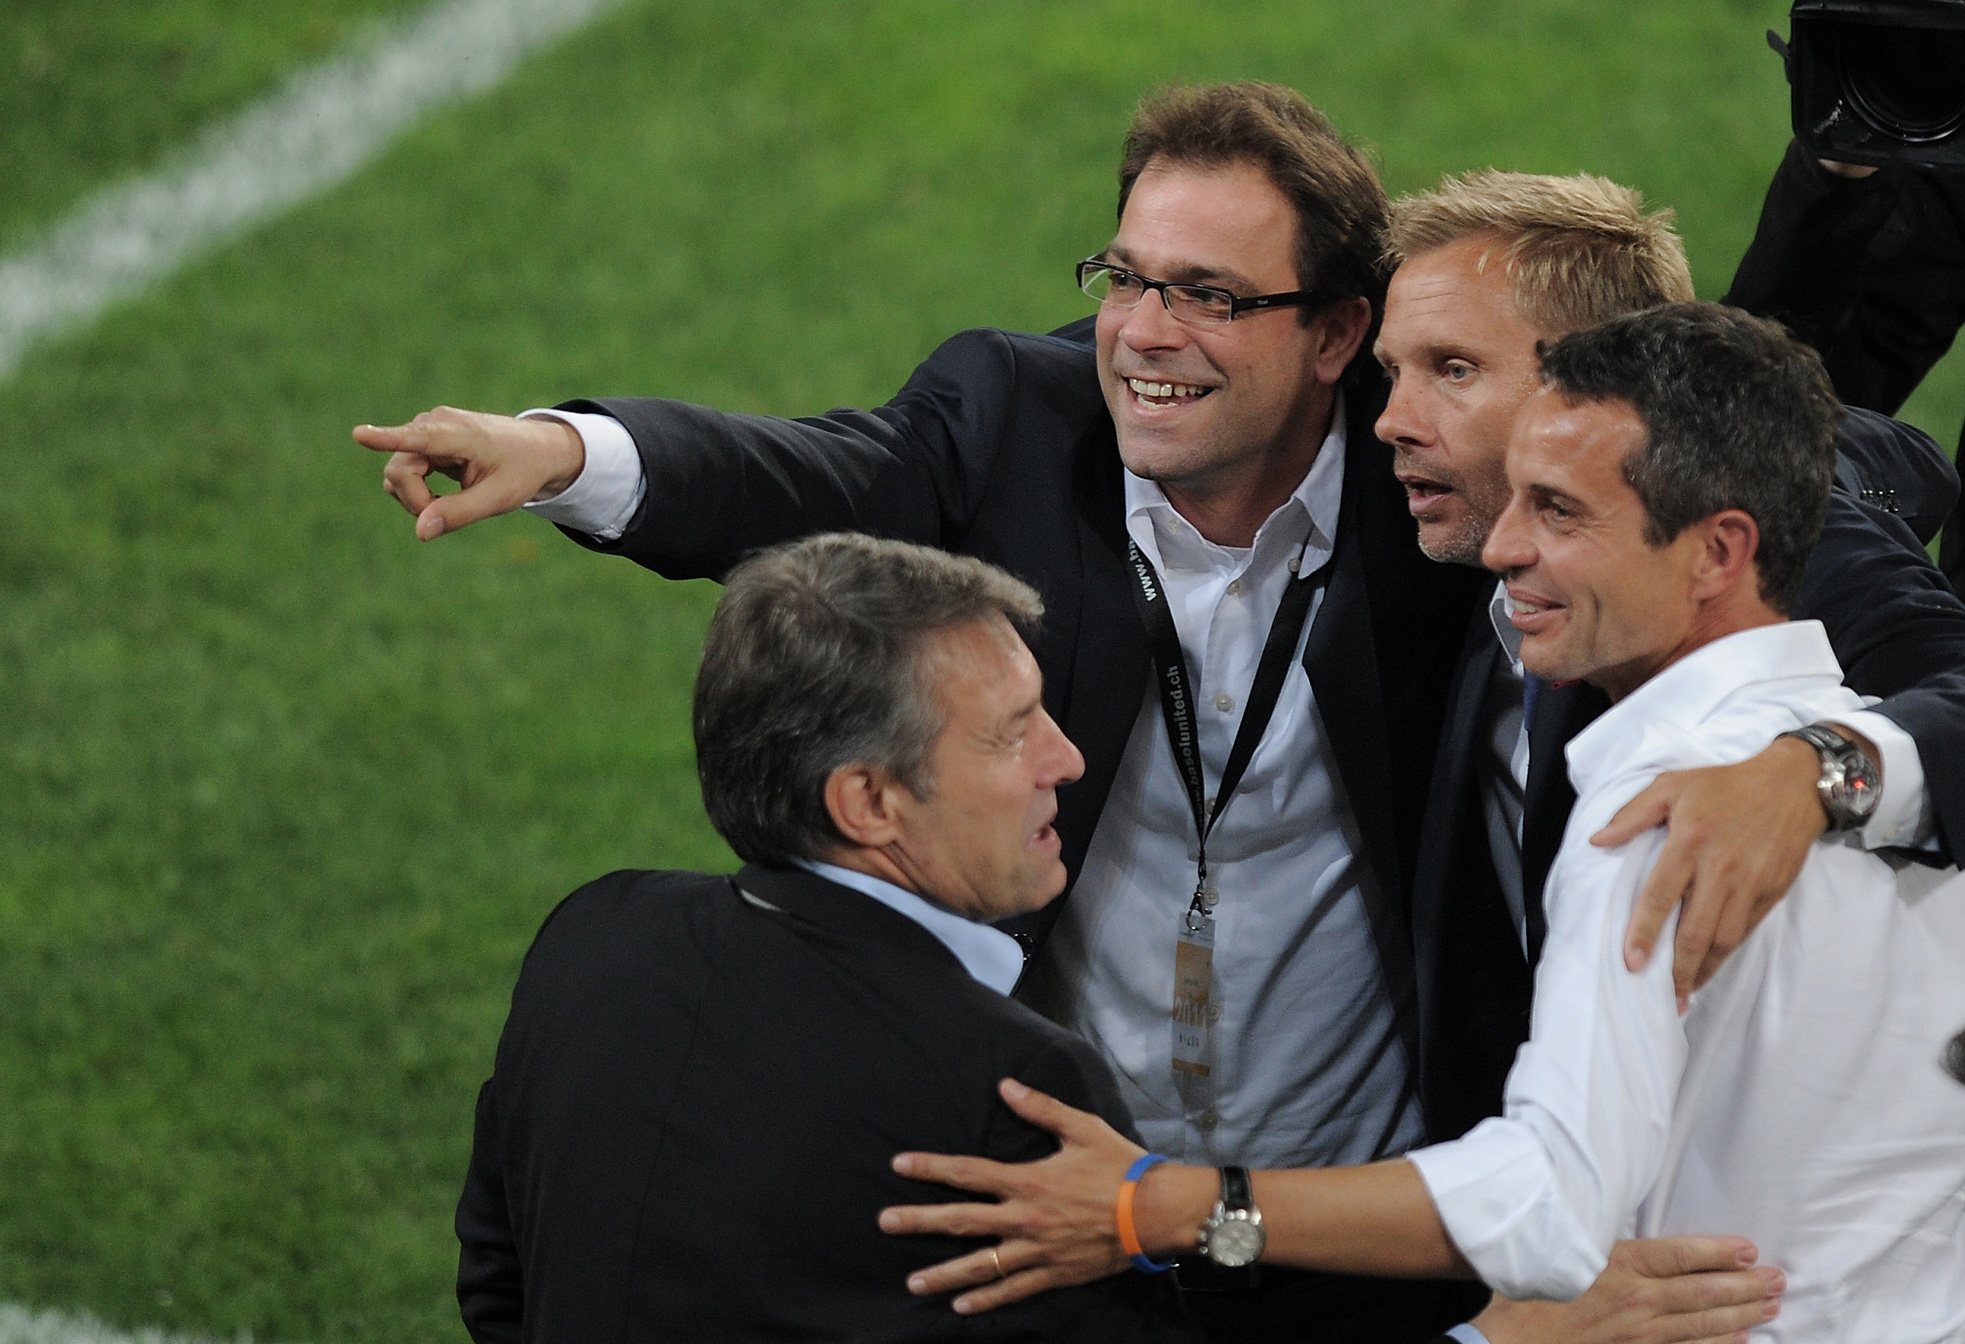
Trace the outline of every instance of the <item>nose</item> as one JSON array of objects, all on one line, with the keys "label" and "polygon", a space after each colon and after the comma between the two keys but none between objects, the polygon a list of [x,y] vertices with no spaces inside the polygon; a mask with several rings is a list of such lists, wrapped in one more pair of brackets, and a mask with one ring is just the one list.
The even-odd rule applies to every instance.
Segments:
[{"label": "nose", "polygon": [[1142,295],[1140,301],[1129,309],[1121,309],[1124,314],[1118,335],[1129,347],[1139,351],[1175,347],[1185,344],[1188,339],[1188,329],[1172,315],[1164,291],[1152,290]]},{"label": "nose", "polygon": [[1416,445],[1431,441],[1430,427],[1417,412],[1417,394],[1413,389],[1414,380],[1394,377],[1386,404],[1374,427],[1375,435],[1384,443]]},{"label": "nose", "polygon": [[1525,495],[1516,491],[1491,529],[1481,554],[1482,565],[1497,573],[1507,573],[1531,567],[1539,559],[1528,528],[1529,510]]},{"label": "nose", "polygon": [[1039,772],[1039,787],[1048,789],[1071,783],[1083,775],[1085,763],[1082,754],[1048,713],[1040,710],[1042,721],[1038,728],[1042,767]]}]

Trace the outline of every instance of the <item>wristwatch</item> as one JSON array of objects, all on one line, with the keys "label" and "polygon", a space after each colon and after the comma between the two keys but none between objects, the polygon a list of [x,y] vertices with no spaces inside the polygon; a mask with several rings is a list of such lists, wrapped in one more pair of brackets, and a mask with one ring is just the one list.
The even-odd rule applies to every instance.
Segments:
[{"label": "wristwatch", "polygon": [[1821,770],[1817,783],[1818,793],[1831,833],[1860,829],[1871,817],[1880,798],[1880,771],[1858,744],[1824,724],[1812,724],[1806,727],[1786,732],[1779,736],[1796,738],[1814,747],[1819,754]]},{"label": "wristwatch", "polygon": [[1225,1165],[1220,1170],[1221,1196],[1212,1213],[1203,1223],[1200,1230],[1200,1249],[1214,1264],[1231,1269],[1249,1266],[1259,1258],[1267,1241],[1260,1211],[1254,1206],[1250,1176],[1247,1168]]}]

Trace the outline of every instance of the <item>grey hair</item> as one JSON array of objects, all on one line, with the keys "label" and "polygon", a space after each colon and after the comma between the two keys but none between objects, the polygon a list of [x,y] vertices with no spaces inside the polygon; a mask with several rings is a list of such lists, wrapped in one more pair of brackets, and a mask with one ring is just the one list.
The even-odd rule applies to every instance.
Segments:
[{"label": "grey hair", "polygon": [[1620,400],[1631,404],[1646,426],[1646,443],[1630,452],[1622,470],[1646,511],[1646,541],[1655,548],[1668,544],[1692,523],[1726,509],[1740,509],[1753,518],[1761,535],[1755,558],[1762,600],[1783,616],[1793,610],[1806,563],[1824,524],[1835,467],[1835,435],[1842,411],[1817,354],[1773,322],[1712,303],[1696,301],[1622,316],[1564,338],[1541,352],[1543,377],[1568,398],[1591,401]]},{"label": "grey hair", "polygon": [[694,695],[693,724],[703,801],[711,822],[741,858],[766,865],[821,858],[843,840],[825,803],[826,781],[841,766],[863,763],[881,769],[919,798],[933,794],[927,759],[947,717],[934,692],[933,634],[1001,615],[1026,639],[1034,634],[1044,608],[1034,589],[983,561],[917,545],[847,533],[817,535],[749,557],[730,573],[708,631]]}]

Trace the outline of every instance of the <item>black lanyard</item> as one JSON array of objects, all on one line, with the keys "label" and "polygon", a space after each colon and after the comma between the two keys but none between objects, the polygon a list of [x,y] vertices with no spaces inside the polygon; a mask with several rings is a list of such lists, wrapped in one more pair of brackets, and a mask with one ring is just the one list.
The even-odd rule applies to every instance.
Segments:
[{"label": "black lanyard", "polygon": [[1293,575],[1272,623],[1211,810],[1207,803],[1190,676],[1162,581],[1136,543],[1129,542],[1129,557],[1136,580],[1135,596],[1148,635],[1168,739],[1190,801],[1198,835],[1198,874],[1196,892],[1186,917],[1190,929],[1196,929],[1214,903],[1207,889],[1206,842],[1237,788],[1271,720],[1315,595],[1327,579],[1329,559],[1309,576]]}]

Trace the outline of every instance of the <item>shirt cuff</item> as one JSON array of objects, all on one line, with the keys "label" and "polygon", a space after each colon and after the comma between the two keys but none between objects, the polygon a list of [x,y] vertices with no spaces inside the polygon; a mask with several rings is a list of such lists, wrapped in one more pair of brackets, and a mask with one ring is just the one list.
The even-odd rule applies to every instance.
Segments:
[{"label": "shirt cuff", "polygon": [[1559,1196],[1542,1142],[1521,1122],[1490,1117],[1462,1138],[1409,1152],[1404,1156],[1417,1168],[1451,1241],[1487,1285],[1512,1298],[1572,1299],[1588,1289],[1608,1262],[1603,1250],[1593,1243]]},{"label": "shirt cuff", "polygon": [[1491,1344],[1486,1335],[1470,1322],[1457,1325],[1445,1332],[1446,1337],[1462,1344]]},{"label": "shirt cuff", "polygon": [[1900,726],[1884,715],[1865,709],[1831,720],[1868,738],[1878,748],[1883,777],[1883,789],[1874,813],[1860,832],[1861,843],[1866,850],[1887,847],[1928,848],[1935,846],[1935,828],[1921,757],[1914,739]]},{"label": "shirt cuff", "polygon": [[526,411],[519,418],[555,419],[570,426],[582,439],[586,456],[583,471],[566,490],[551,499],[527,502],[523,508],[545,520],[609,543],[619,539],[641,504],[647,488],[646,476],[631,436],[620,422],[607,415],[538,408]]}]

